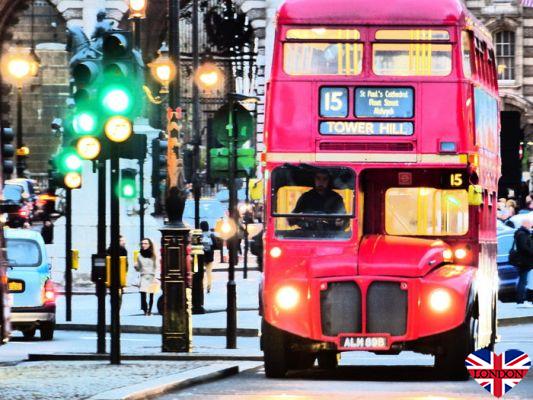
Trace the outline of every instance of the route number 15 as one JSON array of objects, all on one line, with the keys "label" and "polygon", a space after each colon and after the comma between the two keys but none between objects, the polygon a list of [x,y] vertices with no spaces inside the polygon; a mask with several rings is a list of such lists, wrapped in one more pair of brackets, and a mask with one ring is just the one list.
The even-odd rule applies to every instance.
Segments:
[{"label": "route number 15", "polygon": [[348,117],[348,90],[345,88],[341,88],[323,87],[320,91],[320,117]]}]

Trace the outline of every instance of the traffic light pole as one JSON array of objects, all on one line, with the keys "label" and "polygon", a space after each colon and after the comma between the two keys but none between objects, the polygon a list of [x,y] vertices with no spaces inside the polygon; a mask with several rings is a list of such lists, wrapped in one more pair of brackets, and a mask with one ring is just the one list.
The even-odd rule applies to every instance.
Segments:
[{"label": "traffic light pole", "polygon": [[[200,133],[200,99],[198,86],[193,83],[192,92],[192,107],[193,137],[194,143],[192,172],[194,204],[194,213],[195,229],[200,229],[200,208],[201,184],[199,174],[200,162],[200,144],[201,140]],[[203,287],[204,265],[204,256],[197,256],[197,269],[193,275],[192,300],[193,298],[193,314],[201,314],[205,313],[204,304]],[[193,0],[192,7],[192,42],[193,64],[193,71],[197,70],[199,66],[198,9],[198,0]]]},{"label": "traffic light pole", "polygon": [[111,285],[110,289],[111,299],[111,345],[110,360],[111,364],[119,365],[121,360],[120,341],[120,264],[119,257],[120,219],[119,210],[120,202],[117,190],[119,182],[119,160],[116,147],[113,143],[111,151],[111,188],[110,192],[111,200]]},{"label": "traffic light pole", "polygon": [[227,290],[227,315],[226,348],[231,349],[236,349],[237,313],[235,270],[238,259],[238,226],[237,195],[235,180],[237,169],[237,132],[236,119],[234,111],[234,100],[230,95],[229,102],[229,121],[228,125],[229,149],[229,180],[228,184],[229,198],[229,210],[230,218],[235,222],[236,232],[229,241],[229,260]]},{"label": "traffic light pole", "polygon": [[71,307],[72,303],[72,257],[71,253],[72,243],[72,196],[72,190],[67,188],[66,191],[66,196],[65,215],[66,219],[65,230],[65,279],[65,289],[66,311],[66,321],[72,321],[72,311]]},{"label": "traffic light pole", "polygon": [[144,195],[144,163],[145,159],[143,158],[138,160],[139,166],[139,179],[140,183],[139,198],[139,215],[140,237],[140,243],[146,235],[144,235],[145,229],[145,203],[146,201]]},{"label": "traffic light pole", "polygon": [[[106,160],[98,161],[98,213],[97,246],[97,253],[100,258],[105,260],[106,254],[106,169]],[[102,354],[106,353],[106,307],[105,303],[106,291],[105,281],[102,279],[96,282],[96,293],[98,302],[97,321],[97,353]]]},{"label": "traffic light pole", "polygon": [[249,183],[250,179],[247,175],[246,180],[246,195],[245,193],[246,198],[245,202],[246,206],[246,210],[243,215],[244,229],[244,238],[245,244],[244,242],[243,269],[243,279],[247,279],[248,275],[248,262],[249,240],[248,226],[249,218],[249,213],[248,209],[249,205]]}]

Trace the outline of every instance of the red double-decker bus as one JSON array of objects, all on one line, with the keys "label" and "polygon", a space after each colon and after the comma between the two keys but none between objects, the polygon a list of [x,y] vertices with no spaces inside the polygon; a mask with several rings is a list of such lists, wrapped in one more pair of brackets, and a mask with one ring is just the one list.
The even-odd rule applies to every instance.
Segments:
[{"label": "red double-decker bus", "polygon": [[261,341],[267,377],[282,377],[289,369],[311,367],[317,358],[320,367],[336,368],[341,351],[370,351],[380,354],[395,354],[407,350],[435,355],[435,367],[448,376],[465,377],[464,357],[475,349],[494,346],[496,335],[497,275],[496,266],[496,192],[500,169],[499,146],[499,105],[494,51],[489,34],[459,0],[287,0],[279,10],[271,76],[267,94],[264,160],[266,219],[263,285],[261,290],[262,334]]}]

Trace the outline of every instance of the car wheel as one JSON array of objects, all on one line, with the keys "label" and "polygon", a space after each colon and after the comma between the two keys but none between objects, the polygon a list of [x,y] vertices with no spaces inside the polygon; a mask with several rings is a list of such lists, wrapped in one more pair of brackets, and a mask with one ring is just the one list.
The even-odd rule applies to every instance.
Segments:
[{"label": "car wheel", "polygon": [[36,329],[35,327],[27,329],[26,329],[22,331],[24,339],[31,339],[35,337]]},{"label": "car wheel", "polygon": [[326,351],[318,353],[318,363],[319,367],[323,369],[330,370],[337,368],[339,359],[339,354],[333,351]]},{"label": "car wheel", "polygon": [[48,341],[53,340],[55,327],[55,322],[48,322],[46,323],[42,323],[40,327],[40,334],[41,340]]},{"label": "car wheel", "polygon": [[266,378],[284,378],[289,369],[290,355],[287,349],[287,337],[285,333],[269,324],[263,319],[261,329],[261,342],[264,355],[264,366]]}]

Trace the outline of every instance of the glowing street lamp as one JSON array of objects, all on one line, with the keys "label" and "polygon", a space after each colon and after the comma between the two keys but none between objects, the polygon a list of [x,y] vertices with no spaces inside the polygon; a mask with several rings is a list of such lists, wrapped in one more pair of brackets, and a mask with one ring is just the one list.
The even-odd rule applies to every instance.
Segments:
[{"label": "glowing street lamp", "polygon": [[168,87],[170,82],[173,81],[177,74],[177,69],[175,65],[168,55],[169,50],[166,44],[164,42],[158,52],[158,56],[155,60],[148,64],[152,75],[162,86],[160,93],[168,93]]},{"label": "glowing street lamp", "polygon": [[17,177],[22,177],[26,166],[25,155],[18,151],[23,148],[22,105],[22,86],[28,79],[36,76],[39,69],[39,63],[36,54],[32,51],[26,53],[18,49],[9,53],[2,58],[0,69],[3,77],[17,86],[17,127],[16,138],[17,154],[16,171]]},{"label": "glowing street lamp", "polygon": [[208,91],[213,91],[221,88],[224,80],[224,75],[220,69],[216,64],[207,62],[199,66],[195,73],[194,80],[196,84],[201,90]]},{"label": "glowing street lamp", "polygon": [[129,3],[129,19],[138,18],[142,19],[146,18],[146,16],[147,0],[130,0]]}]

